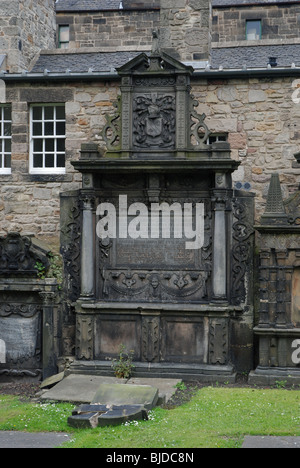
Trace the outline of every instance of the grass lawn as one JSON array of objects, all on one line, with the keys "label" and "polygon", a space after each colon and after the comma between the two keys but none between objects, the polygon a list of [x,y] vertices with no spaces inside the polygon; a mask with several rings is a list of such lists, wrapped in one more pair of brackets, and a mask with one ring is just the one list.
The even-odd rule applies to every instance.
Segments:
[{"label": "grass lawn", "polygon": [[191,401],[171,410],[156,407],[149,415],[149,421],[132,422],[116,427],[110,427],[85,430],[76,430],[67,426],[67,419],[74,406],[70,404],[21,402],[16,396],[0,395],[0,430],[38,432],[60,431],[69,433],[72,437],[70,441],[64,444],[64,448],[202,448],[240,448],[245,435],[300,436],[300,391],[283,389],[264,389],[213,387],[204,387],[196,392]]}]

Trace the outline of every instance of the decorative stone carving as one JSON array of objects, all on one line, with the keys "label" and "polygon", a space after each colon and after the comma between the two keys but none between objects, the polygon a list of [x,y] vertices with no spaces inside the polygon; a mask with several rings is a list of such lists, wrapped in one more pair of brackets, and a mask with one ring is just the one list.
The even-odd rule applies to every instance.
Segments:
[{"label": "decorative stone carving", "polygon": [[49,266],[49,261],[46,255],[46,252],[39,250],[32,244],[32,240],[28,237],[22,236],[18,233],[10,233],[5,237],[0,237],[0,275],[7,274],[22,275],[37,275],[38,271],[36,267],[37,261],[43,264],[46,270]]},{"label": "decorative stone carving", "polygon": [[133,143],[135,148],[175,148],[176,115],[176,108],[175,97],[170,95],[160,95],[157,93],[153,93],[134,97],[133,102]]}]

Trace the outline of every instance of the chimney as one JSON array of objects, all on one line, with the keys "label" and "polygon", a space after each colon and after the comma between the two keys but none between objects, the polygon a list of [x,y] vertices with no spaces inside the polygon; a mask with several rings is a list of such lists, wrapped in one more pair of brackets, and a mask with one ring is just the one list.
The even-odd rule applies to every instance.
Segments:
[{"label": "chimney", "polygon": [[211,23],[212,13],[211,6],[211,0],[161,0],[160,37],[160,46],[162,50],[181,61],[210,61],[211,37]]},{"label": "chimney", "polygon": [[0,31],[0,55],[6,54],[6,59],[3,63],[1,68],[5,69],[11,73],[17,73],[30,69],[41,49],[50,49],[55,48],[55,33],[56,29],[55,8],[55,0],[0,0],[0,16],[1,20]]}]

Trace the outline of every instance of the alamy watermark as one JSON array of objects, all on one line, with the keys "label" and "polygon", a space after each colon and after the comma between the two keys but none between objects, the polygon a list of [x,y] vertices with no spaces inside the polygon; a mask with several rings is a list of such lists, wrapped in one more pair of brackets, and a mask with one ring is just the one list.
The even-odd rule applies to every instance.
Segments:
[{"label": "alamy watermark", "polygon": [[295,347],[295,351],[292,354],[292,360],[293,364],[297,364],[296,365],[300,364],[300,339],[297,339],[293,341],[292,346],[293,350]]},{"label": "alamy watermark", "polygon": [[171,205],[166,202],[158,203],[151,203],[150,208],[143,203],[135,202],[128,206],[128,199],[127,195],[119,195],[119,203],[118,209],[110,202],[101,203],[97,208],[96,213],[101,218],[98,222],[96,228],[96,232],[99,238],[122,239],[186,239],[185,248],[193,250],[201,249],[204,244],[204,215],[205,217],[204,203],[196,203],[194,207],[192,203],[184,203],[182,207],[181,203],[175,202]]}]

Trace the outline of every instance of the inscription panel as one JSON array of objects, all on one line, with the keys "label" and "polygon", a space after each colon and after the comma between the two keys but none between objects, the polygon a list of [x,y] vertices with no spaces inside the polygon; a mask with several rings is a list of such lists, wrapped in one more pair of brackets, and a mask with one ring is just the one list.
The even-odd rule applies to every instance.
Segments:
[{"label": "inscription panel", "polygon": [[26,318],[13,316],[7,317],[0,317],[0,338],[5,345],[5,360],[2,357],[3,363],[25,367],[39,366],[38,365],[39,354],[41,345],[40,340],[40,317],[37,313],[34,317]]},{"label": "inscription panel", "polygon": [[195,269],[200,267],[199,256],[199,252],[185,249],[185,241],[178,239],[160,239],[156,240],[148,239],[149,240],[118,239],[114,246],[114,268],[151,268],[160,266],[164,269],[166,265],[171,269]]},{"label": "inscription panel", "polygon": [[[96,220],[97,227],[101,223],[101,230],[105,222],[110,223],[112,219],[115,224],[108,224],[113,235],[97,241],[97,261],[98,265],[97,296],[100,300],[111,301],[146,302],[209,302],[211,291],[210,283],[212,263],[212,218],[210,198],[204,189],[200,195],[199,188],[207,187],[201,177],[190,186],[190,178],[181,179],[177,177],[172,179],[172,191],[167,190],[165,186],[171,182],[158,177],[151,177],[151,182],[155,187],[141,191],[130,191],[125,195],[123,189],[121,196],[116,189],[98,196],[101,202],[105,199],[105,208]],[[150,203],[145,191],[153,196],[163,191],[163,196]],[[182,192],[182,183],[191,190]],[[112,216],[108,217],[106,209],[111,209]],[[189,215],[188,222],[185,217],[187,212]],[[127,184],[125,179],[122,185]]]}]

